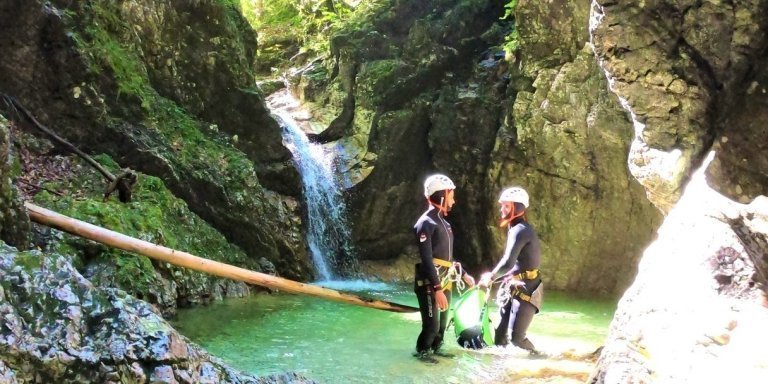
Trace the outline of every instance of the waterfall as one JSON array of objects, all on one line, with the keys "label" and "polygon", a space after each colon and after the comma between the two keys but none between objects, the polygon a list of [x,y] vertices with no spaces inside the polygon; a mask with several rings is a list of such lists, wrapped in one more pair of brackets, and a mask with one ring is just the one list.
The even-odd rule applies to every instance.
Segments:
[{"label": "waterfall", "polygon": [[305,133],[288,112],[276,108],[271,111],[283,128],[283,142],[293,155],[293,159],[302,179],[306,210],[306,219],[307,241],[312,260],[321,281],[329,281],[341,275],[357,272],[357,264],[351,243],[351,236],[346,220],[346,211],[341,188],[336,178],[335,165],[335,153],[320,144],[310,142]]}]

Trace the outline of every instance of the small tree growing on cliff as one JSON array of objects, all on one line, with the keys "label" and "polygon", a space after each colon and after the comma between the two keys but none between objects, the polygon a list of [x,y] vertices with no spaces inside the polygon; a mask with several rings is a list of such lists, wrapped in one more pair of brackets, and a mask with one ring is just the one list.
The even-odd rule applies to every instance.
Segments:
[{"label": "small tree growing on cliff", "polygon": [[516,25],[515,11],[517,0],[510,0],[505,5],[505,13],[501,20],[510,20],[512,23],[512,31],[505,36],[503,47],[508,61],[513,61],[516,53],[519,47],[519,34]]}]

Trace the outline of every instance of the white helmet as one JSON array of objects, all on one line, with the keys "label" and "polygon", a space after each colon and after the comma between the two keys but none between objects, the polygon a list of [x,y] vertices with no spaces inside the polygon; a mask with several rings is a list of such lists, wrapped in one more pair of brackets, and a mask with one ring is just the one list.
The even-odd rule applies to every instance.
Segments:
[{"label": "white helmet", "polygon": [[436,192],[443,190],[456,189],[456,187],[452,180],[446,176],[441,174],[435,174],[430,176],[425,180],[424,185],[424,196],[429,197]]},{"label": "white helmet", "polygon": [[516,202],[521,203],[527,208],[529,205],[529,196],[527,192],[523,188],[519,187],[511,187],[502,191],[500,196],[498,202]]}]

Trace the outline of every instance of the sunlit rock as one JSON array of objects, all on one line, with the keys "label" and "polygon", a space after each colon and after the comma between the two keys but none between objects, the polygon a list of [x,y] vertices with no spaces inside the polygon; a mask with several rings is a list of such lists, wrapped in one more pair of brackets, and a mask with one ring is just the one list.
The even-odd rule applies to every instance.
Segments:
[{"label": "sunlit rock", "polygon": [[[744,79],[766,42],[765,35],[755,32],[768,24],[764,9],[753,3],[705,2],[695,7],[668,1],[648,3],[629,1],[597,1],[593,2],[590,27],[591,40],[598,60],[608,79],[611,88],[631,115],[635,130],[629,161],[630,171],[646,189],[649,199],[665,213],[674,206],[692,170],[707,151],[717,131],[730,130],[731,123],[723,117],[731,114],[733,106],[739,109],[745,104],[740,102]],[[732,158],[726,161],[733,164],[741,160]]]},{"label": "sunlit rock", "polygon": [[[764,197],[749,205],[739,205],[708,187],[702,168],[686,187],[683,194],[658,231],[658,238],[644,253],[636,280],[620,302],[606,343],[591,382],[600,383],[633,382],[751,382],[768,374],[768,359],[760,351],[768,342],[768,336],[763,329],[768,320],[768,309],[763,304],[768,270],[765,257],[768,245],[765,241],[768,230],[764,225],[768,210]],[[751,238],[764,239],[760,241],[744,241]]]}]

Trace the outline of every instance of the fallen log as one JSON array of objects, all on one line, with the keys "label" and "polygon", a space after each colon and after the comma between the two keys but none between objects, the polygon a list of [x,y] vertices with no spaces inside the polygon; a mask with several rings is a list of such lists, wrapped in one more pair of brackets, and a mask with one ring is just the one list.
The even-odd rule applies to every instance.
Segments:
[{"label": "fallen log", "polygon": [[418,308],[360,296],[257,272],[200,257],[181,251],[172,249],[151,243],[81,221],[26,202],[25,206],[32,221],[110,246],[149,257],[153,259],[205,273],[296,294],[304,294],[366,307],[401,313],[419,312]]}]

